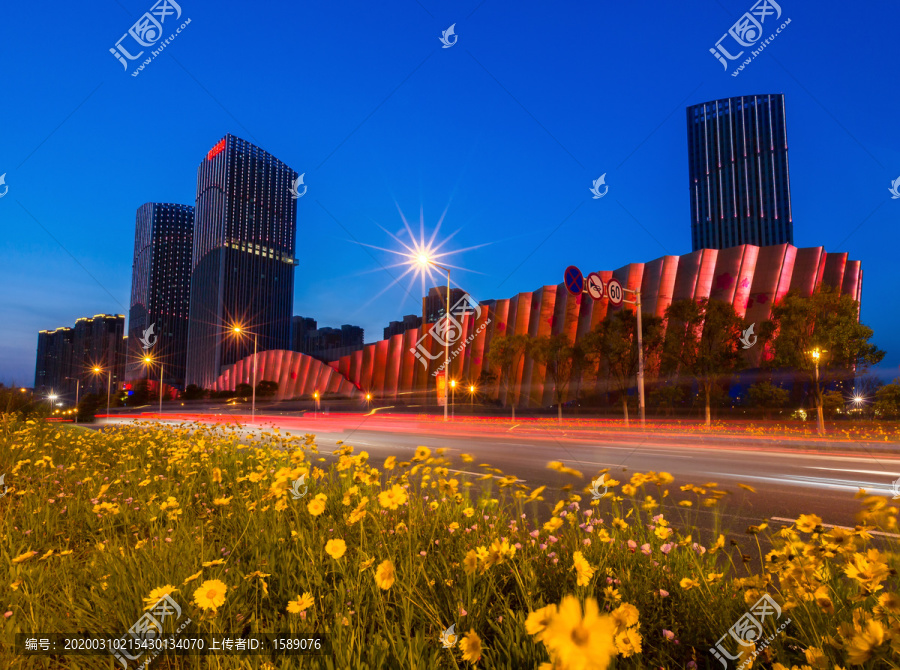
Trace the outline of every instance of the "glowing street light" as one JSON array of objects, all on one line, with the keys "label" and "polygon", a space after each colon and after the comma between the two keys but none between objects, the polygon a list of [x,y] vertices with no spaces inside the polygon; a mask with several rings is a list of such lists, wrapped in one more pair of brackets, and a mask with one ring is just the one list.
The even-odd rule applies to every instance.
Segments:
[{"label": "glowing street light", "polygon": [[474,399],[476,388],[474,385],[470,385],[468,390],[470,395],[470,413],[474,413]]},{"label": "glowing street light", "polygon": [[236,337],[241,337],[243,334],[252,335],[254,344],[253,359],[252,399],[251,418],[251,423],[255,423],[255,402],[257,378],[257,334],[249,331],[244,328],[239,324],[236,324],[232,327],[232,331]]},{"label": "glowing street light", "polygon": [[820,350],[818,347],[809,352],[815,363],[815,379],[817,403],[817,427],[819,435],[824,435],[825,431],[824,426],[824,421],[822,404],[821,391],[819,384],[819,362],[822,354],[827,352],[824,350]]},{"label": "glowing street light", "polygon": [[[110,409],[110,404],[111,382],[111,368],[108,372],[107,399],[107,409],[106,414],[108,420]],[[95,365],[92,369],[92,374],[101,374],[104,370],[99,366]]]},{"label": "glowing street light", "polygon": [[[164,364],[160,359],[160,381],[159,408],[159,412],[160,416],[162,412],[163,390],[163,376]],[[144,364],[148,366],[148,379],[149,377],[149,370],[152,366],[155,360],[149,355],[147,355],[142,358]]]},{"label": "glowing street light", "polygon": [[[415,261],[424,271],[429,265],[447,272],[447,287],[445,311],[446,325],[445,332],[445,352],[444,373],[445,377],[449,375],[449,338],[446,334],[450,332],[450,296],[451,286],[450,269],[438,264],[430,257],[426,251],[421,250],[416,254]],[[447,404],[445,396],[444,401],[444,421],[448,420]]]},{"label": "glowing street light", "polygon": [[319,409],[319,394],[317,390],[315,390],[313,395],[315,402],[315,409],[314,418],[317,418],[317,414]]}]

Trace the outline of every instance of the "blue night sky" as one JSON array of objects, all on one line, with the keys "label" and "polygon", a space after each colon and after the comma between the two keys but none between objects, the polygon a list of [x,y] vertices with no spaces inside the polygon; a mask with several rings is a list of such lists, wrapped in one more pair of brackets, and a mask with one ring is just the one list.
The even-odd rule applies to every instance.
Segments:
[{"label": "blue night sky", "polygon": [[[881,369],[893,376],[900,364],[900,323],[896,311],[900,200],[892,200],[887,190],[900,173],[896,36],[900,6],[887,0],[858,3],[783,0],[781,19],[767,18],[765,35],[790,17],[792,23],[736,78],[708,50],[754,2],[747,0],[666,3],[461,1],[409,0],[368,3],[248,2],[183,0],[181,19],[167,18],[165,36],[190,17],[191,23],[135,78],[108,51],[155,0],[90,3],[6,3],[0,25],[3,101],[0,107],[0,169],[10,190],[0,201],[0,382],[33,384],[37,330],[75,324],[76,317],[128,312],[136,209],[147,201],[194,204],[197,167],[209,149],[228,131],[255,143],[306,175],[307,193],[299,202],[294,314],[316,317],[320,326],[362,325],[373,342],[390,320],[421,311],[422,284],[390,286],[397,256],[358,244],[399,249],[403,211],[418,235],[420,215],[428,237],[443,218],[437,238],[449,250],[475,247],[446,261],[470,269],[453,277],[478,299],[498,298],[560,282],[566,265],[598,270],[690,251],[685,106],[741,94],[785,93],[795,244],[846,252],[864,264],[862,320],[875,329],[877,344],[889,352]],[[602,200],[591,199],[591,182],[605,172],[610,191]],[[458,43],[444,50],[438,38],[454,22]]]}]

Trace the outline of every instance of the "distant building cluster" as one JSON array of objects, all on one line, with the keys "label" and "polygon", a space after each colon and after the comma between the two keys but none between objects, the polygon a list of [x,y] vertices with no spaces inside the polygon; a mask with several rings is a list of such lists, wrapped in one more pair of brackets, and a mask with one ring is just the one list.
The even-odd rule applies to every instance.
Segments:
[{"label": "distant building cluster", "polygon": [[[125,315],[109,315],[101,314],[88,318],[79,318],[73,327],[61,327],[54,330],[41,330],[38,335],[37,360],[34,388],[36,393],[48,393],[52,391],[65,394],[71,393],[74,400],[75,393],[105,393],[109,383],[114,390],[124,377],[126,356]],[[111,371],[112,379],[107,378]]]},{"label": "distant building cluster", "polygon": [[294,316],[293,321],[292,350],[297,352],[306,354],[323,362],[329,362],[362,349],[364,345],[364,331],[361,327],[347,324],[343,325],[339,328],[326,327],[318,328],[316,320],[308,317]]}]

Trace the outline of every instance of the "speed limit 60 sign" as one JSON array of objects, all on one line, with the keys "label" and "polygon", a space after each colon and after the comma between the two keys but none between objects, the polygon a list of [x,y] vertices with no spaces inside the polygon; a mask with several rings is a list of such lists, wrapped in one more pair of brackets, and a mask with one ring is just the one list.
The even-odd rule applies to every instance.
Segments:
[{"label": "speed limit 60 sign", "polygon": [[618,305],[622,303],[624,296],[624,292],[620,283],[617,279],[613,278],[607,283],[607,295],[610,302],[615,305]]}]

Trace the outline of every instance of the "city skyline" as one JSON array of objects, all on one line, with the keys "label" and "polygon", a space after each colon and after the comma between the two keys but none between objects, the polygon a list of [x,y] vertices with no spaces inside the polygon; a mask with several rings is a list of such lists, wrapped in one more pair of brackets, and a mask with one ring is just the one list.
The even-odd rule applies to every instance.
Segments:
[{"label": "city skyline", "polygon": [[[683,110],[702,101],[770,91],[788,97],[794,245],[846,251],[866,269],[862,317],[888,355],[881,368],[889,378],[900,363],[900,331],[890,311],[871,308],[893,300],[892,251],[900,244],[889,187],[900,172],[900,151],[890,112],[897,95],[877,84],[890,79],[885,6],[860,9],[867,31],[841,25],[848,39],[865,39],[873,48],[825,69],[811,45],[835,26],[838,10],[810,13],[783,3],[784,12],[795,20],[737,78],[726,72],[707,50],[746,8],[738,5],[685,15],[664,7],[636,52],[611,26],[641,23],[635,8],[587,8],[547,24],[538,13],[524,8],[511,19],[499,6],[472,4],[449,11],[398,4],[344,18],[336,9],[283,7],[249,16],[239,28],[225,20],[233,8],[214,13],[182,5],[193,23],[136,78],[123,73],[104,45],[92,51],[66,37],[68,30],[90,27],[91,44],[135,20],[126,11],[48,25],[51,37],[75,46],[73,77],[49,76],[54,103],[30,83],[47,77],[49,56],[38,55],[19,64],[8,82],[13,95],[32,95],[37,109],[8,108],[0,154],[9,192],[0,201],[0,217],[8,233],[0,280],[21,289],[2,298],[0,313],[8,326],[0,336],[0,382],[28,381],[36,331],[70,324],[87,313],[127,313],[134,210],[144,202],[193,202],[196,161],[226,132],[247,138],[303,173],[309,191],[297,201],[304,227],[297,233],[311,252],[297,272],[292,314],[314,314],[321,323],[357,323],[375,340],[386,324],[418,311],[422,292],[404,283],[391,287],[391,256],[362,245],[393,247],[389,233],[402,233],[402,211],[418,234],[420,211],[427,237],[441,224],[438,242],[455,233],[446,248],[467,248],[484,239],[511,250],[498,257],[496,244],[460,256],[469,273],[454,273],[453,280],[482,301],[559,282],[564,266],[617,267],[634,259],[686,253],[691,247]],[[148,100],[173,93],[196,115],[158,114],[152,130],[134,131]],[[263,25],[274,31],[272,51],[263,55],[242,33]],[[276,63],[316,63],[301,91]],[[459,43],[444,51],[438,37],[455,20]],[[603,173],[610,191],[594,200],[589,187]],[[216,68],[206,64],[211,46],[227,43]],[[80,175],[55,181],[52,199],[46,197],[46,175]],[[597,42],[597,58],[585,59],[580,45]],[[12,19],[29,22],[30,9],[15,6]],[[262,91],[273,97],[271,105],[253,105]],[[666,38],[674,28],[685,35],[674,44]]]}]

